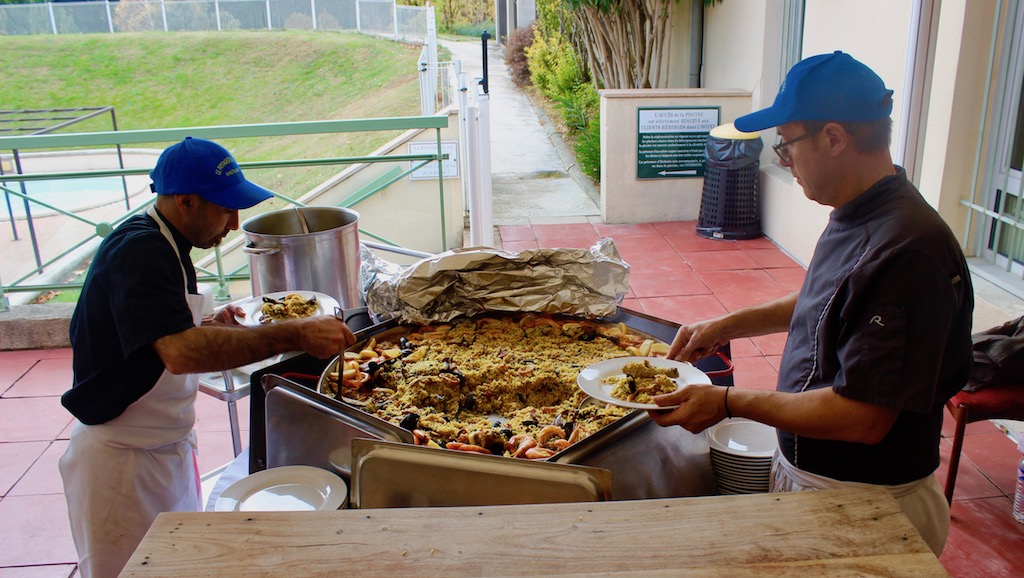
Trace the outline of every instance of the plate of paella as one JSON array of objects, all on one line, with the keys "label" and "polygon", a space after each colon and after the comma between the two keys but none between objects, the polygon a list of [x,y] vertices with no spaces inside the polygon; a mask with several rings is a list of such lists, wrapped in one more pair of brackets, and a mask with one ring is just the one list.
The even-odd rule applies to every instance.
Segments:
[{"label": "plate of paella", "polygon": [[580,372],[577,381],[580,389],[592,398],[616,406],[633,409],[670,409],[677,406],[660,406],[652,402],[655,396],[674,392],[688,384],[711,384],[711,380],[706,374],[689,363],[658,357],[627,357],[600,361],[587,367]]},{"label": "plate of paella", "polygon": [[236,315],[236,320],[241,324],[251,326],[257,326],[283,320],[309,317],[319,315],[333,314],[339,303],[332,297],[323,293],[312,291],[281,291],[253,297],[243,301],[237,305],[243,310],[244,315]]}]

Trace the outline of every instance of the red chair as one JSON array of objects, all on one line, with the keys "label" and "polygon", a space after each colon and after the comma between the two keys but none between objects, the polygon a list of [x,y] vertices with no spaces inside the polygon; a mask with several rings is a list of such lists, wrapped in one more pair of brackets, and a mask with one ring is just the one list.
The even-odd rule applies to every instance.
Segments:
[{"label": "red chair", "polygon": [[956,423],[951,456],[945,486],[945,493],[948,503],[952,501],[966,424],[989,419],[1024,420],[1024,384],[1001,386],[988,386],[975,392],[961,391],[949,400],[946,405]]}]

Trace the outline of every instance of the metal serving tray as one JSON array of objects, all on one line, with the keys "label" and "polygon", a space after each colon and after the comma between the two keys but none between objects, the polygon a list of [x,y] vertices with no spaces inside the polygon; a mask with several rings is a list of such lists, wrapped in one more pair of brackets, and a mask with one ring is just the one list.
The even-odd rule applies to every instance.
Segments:
[{"label": "metal serving tray", "polygon": [[360,437],[413,444],[413,438],[410,432],[336,400],[322,396],[299,384],[276,375],[266,375],[263,379],[265,397],[267,456],[267,468],[289,465],[306,465],[318,467],[349,477],[352,473],[351,450],[353,440]]},{"label": "metal serving tray", "polygon": [[354,439],[352,447],[353,474],[351,479],[350,498],[353,507],[362,508],[499,505],[603,501],[611,499],[612,474],[607,470],[593,467],[569,466],[475,454],[376,440]]},{"label": "metal serving tray", "polygon": [[661,427],[651,420],[646,411],[638,410],[553,456],[549,461],[553,463],[583,465],[603,468],[613,472],[612,493],[615,499],[641,499],[671,497],[713,495],[718,492],[710,460],[710,449],[705,435],[691,433],[681,427]]}]

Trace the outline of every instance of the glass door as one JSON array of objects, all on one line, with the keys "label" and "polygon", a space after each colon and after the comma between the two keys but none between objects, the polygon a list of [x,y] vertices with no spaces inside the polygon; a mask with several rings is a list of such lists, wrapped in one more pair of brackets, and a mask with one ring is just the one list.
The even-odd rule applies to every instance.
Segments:
[{"label": "glass door", "polygon": [[994,126],[995,138],[995,162],[991,163],[987,189],[985,229],[982,234],[981,252],[982,256],[1019,278],[1024,277],[1024,204],[1021,200],[1024,189],[1022,170],[1024,163],[1024,102],[1024,33],[1021,25],[1024,11],[1019,10],[1006,29],[1009,47],[1000,70],[1004,74],[997,97],[999,112],[994,118],[1006,119]]}]

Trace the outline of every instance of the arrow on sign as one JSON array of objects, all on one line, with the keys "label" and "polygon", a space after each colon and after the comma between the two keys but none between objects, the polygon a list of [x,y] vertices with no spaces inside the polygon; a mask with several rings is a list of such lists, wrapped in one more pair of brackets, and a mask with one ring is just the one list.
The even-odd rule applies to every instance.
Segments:
[{"label": "arrow on sign", "polygon": [[669,175],[694,175],[698,172],[695,170],[684,170],[682,171],[662,171],[657,174],[664,176]]}]

